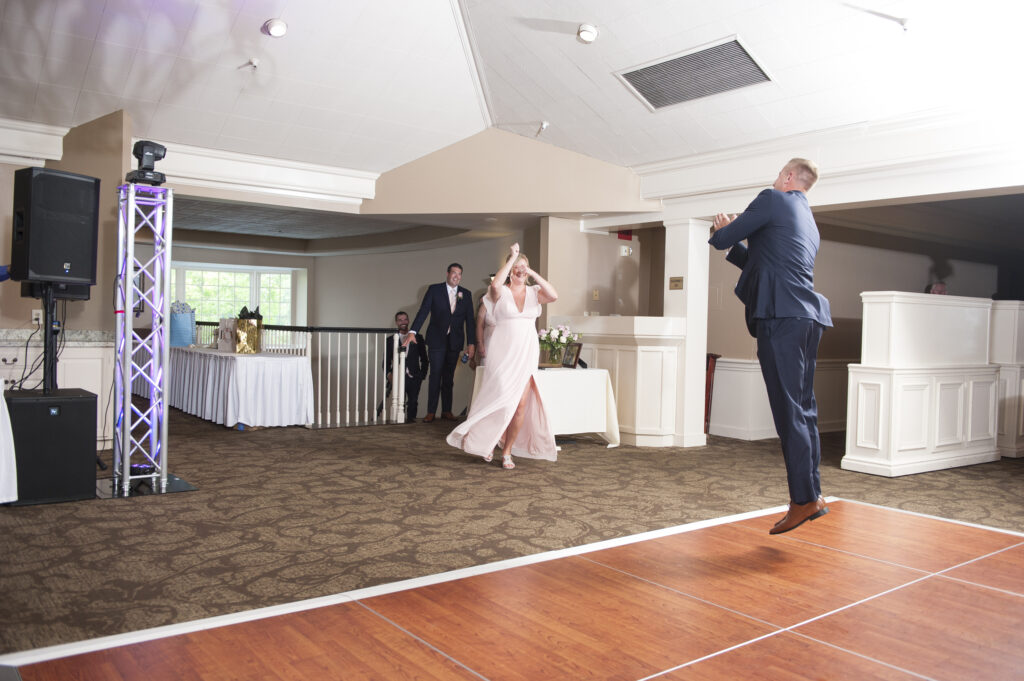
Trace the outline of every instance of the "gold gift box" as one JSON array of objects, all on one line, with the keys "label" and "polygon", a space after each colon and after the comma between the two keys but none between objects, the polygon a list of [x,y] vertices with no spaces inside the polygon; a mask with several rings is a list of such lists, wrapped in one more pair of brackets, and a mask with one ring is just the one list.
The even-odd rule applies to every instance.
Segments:
[{"label": "gold gift box", "polygon": [[261,352],[261,341],[262,321],[254,319],[238,319],[236,329],[236,345],[235,349],[236,353],[245,354],[255,354]]}]

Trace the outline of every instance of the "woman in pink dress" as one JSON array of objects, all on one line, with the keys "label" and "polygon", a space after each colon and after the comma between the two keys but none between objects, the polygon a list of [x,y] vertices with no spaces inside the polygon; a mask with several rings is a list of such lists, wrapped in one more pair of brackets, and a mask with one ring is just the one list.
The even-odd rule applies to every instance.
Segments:
[{"label": "woman in pink dress", "polygon": [[[479,393],[475,395],[466,421],[457,426],[446,438],[449,444],[491,462],[495,446],[502,446],[503,468],[514,469],[513,455],[555,461],[557,456],[555,443],[534,378],[534,373],[538,371],[539,347],[536,325],[543,304],[555,301],[558,294],[551,285],[530,268],[528,259],[519,253],[519,246],[517,242],[511,246],[509,258],[490,284],[487,295],[493,304],[495,329],[487,347],[487,368],[482,378]],[[527,286],[526,281],[532,276],[537,285]],[[507,276],[510,282],[503,286]]]}]

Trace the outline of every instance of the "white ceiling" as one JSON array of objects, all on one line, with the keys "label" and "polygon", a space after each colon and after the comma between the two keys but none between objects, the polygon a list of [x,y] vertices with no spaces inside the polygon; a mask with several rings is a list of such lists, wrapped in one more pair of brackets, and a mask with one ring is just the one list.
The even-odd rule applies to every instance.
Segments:
[{"label": "white ceiling", "polygon": [[[122,108],[131,116],[135,137],[380,173],[395,168],[493,126],[533,138],[548,120],[539,140],[619,165],[631,166],[729,148],[788,135],[980,101],[1001,106],[991,93],[1016,84],[1005,79],[1006,64],[1015,64],[1020,2],[977,0],[969,4],[947,0],[535,0],[0,0],[0,117],[73,127]],[[651,112],[619,81],[616,73],[736,37],[771,78],[770,82]],[[264,21],[275,16],[288,22],[288,35],[276,40],[259,32]],[[576,25],[585,21],[599,26],[600,38],[588,46],[575,40]],[[350,223],[322,236],[359,232]]]}]

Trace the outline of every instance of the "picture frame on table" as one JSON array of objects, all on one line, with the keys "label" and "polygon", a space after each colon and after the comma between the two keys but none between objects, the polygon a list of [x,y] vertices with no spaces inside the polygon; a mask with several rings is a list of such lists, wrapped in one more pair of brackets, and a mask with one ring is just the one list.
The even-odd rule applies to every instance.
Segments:
[{"label": "picture frame on table", "polygon": [[582,344],[580,343],[569,343],[566,347],[563,354],[561,366],[564,368],[576,368],[579,361]]}]

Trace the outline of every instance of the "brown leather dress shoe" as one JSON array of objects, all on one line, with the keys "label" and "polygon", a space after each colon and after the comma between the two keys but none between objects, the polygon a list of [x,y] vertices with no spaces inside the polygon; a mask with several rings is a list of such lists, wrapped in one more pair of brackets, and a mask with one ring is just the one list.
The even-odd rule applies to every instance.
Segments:
[{"label": "brown leather dress shoe", "polygon": [[790,504],[789,509],[785,516],[769,530],[770,534],[780,534],[794,529],[803,523],[809,520],[813,520],[826,514],[829,510],[823,498],[819,496],[815,501],[804,504]]},{"label": "brown leather dress shoe", "polygon": [[435,419],[435,415],[433,414],[428,414],[424,417],[423,422],[425,423],[429,423],[434,421]]},{"label": "brown leather dress shoe", "polygon": [[455,421],[457,420],[455,416],[450,412],[443,412],[441,418],[445,421]]}]

